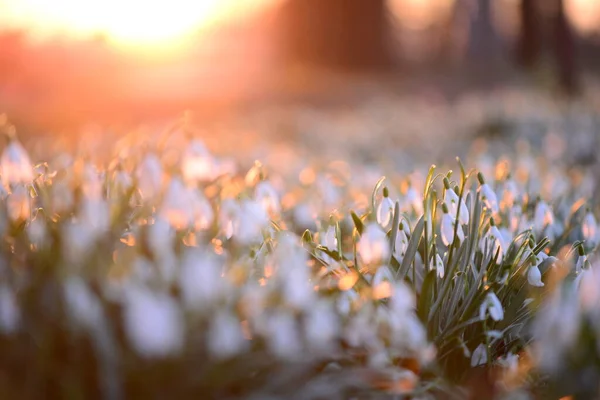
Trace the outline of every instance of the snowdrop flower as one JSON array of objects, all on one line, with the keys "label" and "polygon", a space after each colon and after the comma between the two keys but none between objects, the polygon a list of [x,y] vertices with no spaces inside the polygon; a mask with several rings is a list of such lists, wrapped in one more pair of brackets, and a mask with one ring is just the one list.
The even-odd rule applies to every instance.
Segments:
[{"label": "snowdrop flower", "polygon": [[162,261],[170,257],[173,251],[173,244],[175,233],[168,221],[160,216],[157,216],[152,224],[148,226],[147,236],[148,246],[153,255],[157,258]]},{"label": "snowdrop flower", "polygon": [[377,209],[377,221],[382,227],[382,228],[387,230],[393,219],[394,215],[394,210],[395,206],[393,201],[389,197],[389,191],[387,187],[384,187],[383,192],[383,198]]},{"label": "snowdrop flower", "polygon": [[406,194],[405,200],[408,207],[412,207],[415,213],[419,215],[423,214],[423,203],[422,205],[423,200],[422,198],[413,186],[409,182],[409,187]]},{"label": "snowdrop flower", "polygon": [[448,208],[446,204],[442,204],[443,214],[441,224],[441,234],[443,243],[447,246],[450,246],[454,241],[454,231],[456,227],[456,233],[459,243],[462,243],[464,239],[464,233],[460,224],[456,226],[456,221],[449,213]]},{"label": "snowdrop flower", "polygon": [[163,172],[161,163],[157,156],[149,152],[138,166],[135,172],[138,187],[144,199],[151,199],[156,197],[160,193],[162,186]]},{"label": "snowdrop flower", "polygon": [[[447,206],[452,217],[456,218],[457,213],[458,209],[459,198],[455,191],[450,186],[448,178],[444,178],[445,193],[444,198],[444,202]],[[458,216],[460,224],[469,224],[469,213],[468,209],[464,200],[461,203],[459,216]]]},{"label": "snowdrop flower", "polygon": [[588,268],[587,257],[584,250],[583,245],[579,245],[581,246],[578,246],[578,257],[576,262],[575,269],[578,274],[583,270]]},{"label": "snowdrop flower", "polygon": [[[494,256],[499,250],[499,257],[498,259],[500,263],[503,258],[503,256],[506,251],[508,246],[505,244],[503,235],[501,233],[495,223],[494,218],[490,218],[490,228],[485,237],[493,244],[493,252]],[[483,240],[482,243],[483,246]]]},{"label": "snowdrop flower", "polygon": [[486,207],[494,214],[498,213],[499,209],[498,202],[496,194],[493,190],[485,181],[482,174],[478,172],[478,179],[480,184],[479,191],[484,202]]},{"label": "snowdrop flower", "polygon": [[71,277],[64,282],[64,289],[66,304],[71,318],[76,322],[88,329],[97,329],[102,320],[102,308],[101,303],[81,278]]},{"label": "snowdrop flower", "polygon": [[183,319],[178,306],[170,296],[160,293],[155,293],[143,288],[132,287],[128,289],[124,313],[124,320],[125,330],[132,345],[139,354],[149,357],[165,357],[178,352],[182,348],[184,332]]},{"label": "snowdrop flower", "polygon": [[185,182],[192,185],[201,182],[209,181],[215,178],[216,172],[215,163],[213,158],[209,153],[202,141],[193,138],[189,143],[182,157],[181,168],[182,174]]},{"label": "snowdrop flower", "polygon": [[109,229],[110,221],[109,209],[106,201],[102,199],[89,199],[85,198],[81,204],[79,212],[77,216],[78,221],[87,227],[93,235],[97,236],[105,232]]},{"label": "snowdrop flower", "polygon": [[10,220],[14,222],[25,221],[31,217],[31,200],[27,188],[22,185],[14,186],[12,193],[8,195],[6,201],[7,213]]},{"label": "snowdrop flower", "polygon": [[224,281],[221,275],[222,269],[222,265],[218,258],[215,254],[195,248],[189,248],[184,254],[181,265],[181,271],[179,283],[182,293],[182,297],[184,302],[187,307],[193,310],[202,310],[211,306],[223,293],[224,285]]},{"label": "snowdrop flower", "polygon": [[278,311],[268,317],[266,325],[267,333],[266,343],[272,353],[281,358],[295,358],[302,350],[301,340],[298,333],[297,324],[292,315],[282,311]]},{"label": "snowdrop flower", "polygon": [[517,185],[515,181],[509,175],[504,183],[503,193],[502,200],[502,205],[503,209],[508,209],[512,208],[515,204],[515,202],[518,198],[519,194],[519,190]]},{"label": "snowdrop flower", "polygon": [[259,202],[251,200],[243,200],[240,205],[239,212],[233,226],[234,228],[234,238],[242,244],[249,244],[263,241],[262,240],[262,230],[265,228],[269,221],[267,214]]},{"label": "snowdrop flower", "polygon": [[357,250],[363,262],[368,265],[375,265],[388,258],[390,252],[388,239],[386,234],[378,224],[371,223],[366,226],[364,231],[360,238],[357,246]]},{"label": "snowdrop flower", "polygon": [[593,214],[588,210],[583,220],[582,229],[583,236],[586,241],[593,243],[595,242],[598,236],[598,226],[595,218]]},{"label": "snowdrop flower", "polygon": [[185,229],[191,224],[193,217],[189,192],[182,182],[177,178],[173,178],[170,182],[160,209],[160,215],[176,229]]},{"label": "snowdrop flower", "polygon": [[311,308],[306,317],[304,330],[305,332],[306,340],[313,349],[323,351],[331,348],[333,340],[338,336],[338,317],[328,302],[321,301]]},{"label": "snowdrop flower", "polygon": [[404,224],[400,222],[399,231],[396,236],[393,254],[396,259],[400,262],[404,258],[408,245],[408,240]]},{"label": "snowdrop flower", "polygon": [[339,313],[344,316],[348,316],[352,309],[353,304],[360,299],[360,295],[353,289],[351,289],[341,292],[336,301],[336,308]]},{"label": "snowdrop flower", "polygon": [[20,310],[19,308],[13,292],[9,286],[5,284],[0,284],[0,332],[7,334],[14,333],[18,328],[21,316]]},{"label": "snowdrop flower", "polygon": [[554,220],[553,214],[551,209],[545,201],[539,200],[537,205],[535,209],[534,216],[534,228],[537,233],[541,233],[546,227],[553,224]]},{"label": "snowdrop flower", "polygon": [[234,314],[229,311],[220,310],[211,318],[207,338],[207,344],[210,354],[217,359],[228,359],[242,352],[246,348],[247,343],[244,337],[239,319]]},{"label": "snowdrop flower", "polygon": [[239,205],[232,199],[223,199],[220,204],[219,217],[219,222],[220,228],[227,239],[231,239],[234,233],[234,225],[237,221],[240,210]]},{"label": "snowdrop flower", "polygon": [[471,358],[471,364],[470,362],[471,367],[474,367],[488,363],[487,362],[487,350],[486,345],[482,343],[473,351]]},{"label": "snowdrop flower", "polygon": [[443,261],[439,254],[439,253],[436,252],[435,261],[435,268],[437,273],[440,278],[443,278],[445,273],[445,269]]},{"label": "snowdrop flower", "polygon": [[502,305],[500,301],[494,292],[489,292],[486,296],[485,300],[482,303],[479,312],[481,321],[486,320],[488,312],[494,321],[501,321],[504,317],[504,311]]},{"label": "snowdrop flower", "polygon": [[7,188],[9,188],[14,185],[31,183],[34,178],[32,165],[29,157],[26,151],[12,133],[9,137],[9,141],[7,146],[2,153],[0,157],[0,166],[2,182]]},{"label": "snowdrop flower", "polygon": [[212,207],[210,203],[203,194],[202,192],[195,188],[193,189],[188,189],[189,191],[190,199],[192,211],[192,218],[195,230],[205,230],[209,228],[212,224],[214,220],[214,212]]},{"label": "snowdrop flower", "polygon": [[531,267],[530,265],[527,275],[528,283],[532,286],[537,287],[541,287],[545,286],[541,279],[541,273],[538,265],[532,265]]},{"label": "snowdrop flower", "polygon": [[281,208],[277,192],[270,182],[266,181],[261,181],[256,185],[255,192],[255,201],[261,204],[264,209],[266,213],[273,216],[279,214]]},{"label": "snowdrop flower", "polygon": [[336,230],[334,225],[330,225],[327,229],[322,235],[321,240],[321,244],[329,249],[333,251],[337,249],[338,242],[336,234]]}]

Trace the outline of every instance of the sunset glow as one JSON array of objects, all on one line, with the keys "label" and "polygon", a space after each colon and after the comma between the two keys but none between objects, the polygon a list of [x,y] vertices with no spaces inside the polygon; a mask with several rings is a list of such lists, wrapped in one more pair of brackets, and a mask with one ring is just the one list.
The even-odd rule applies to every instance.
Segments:
[{"label": "sunset glow", "polygon": [[100,34],[118,45],[141,48],[147,47],[174,46],[183,44],[192,34],[222,18],[246,8],[251,1],[212,0],[200,0],[196,1],[184,0],[156,1],[150,2],[142,0],[94,0],[90,1],[64,0],[47,1],[43,0],[0,0],[0,22],[11,27],[25,28],[42,37],[50,34],[61,33],[71,36],[86,36]]}]

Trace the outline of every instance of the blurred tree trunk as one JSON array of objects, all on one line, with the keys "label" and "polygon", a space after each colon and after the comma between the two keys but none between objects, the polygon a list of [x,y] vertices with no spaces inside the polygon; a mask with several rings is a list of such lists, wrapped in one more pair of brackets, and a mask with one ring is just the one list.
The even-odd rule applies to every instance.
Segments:
[{"label": "blurred tree trunk", "polygon": [[491,4],[491,0],[477,0],[476,7],[476,12],[472,13],[469,36],[468,57],[483,60],[493,60],[499,56],[501,48],[500,41],[493,26],[493,21]]},{"label": "blurred tree trunk", "polygon": [[531,68],[538,62],[541,48],[540,27],[541,17],[536,8],[535,0],[521,0],[520,9],[520,15],[521,23],[517,46],[517,62],[524,67]]},{"label": "blurred tree trunk", "polygon": [[579,90],[578,75],[578,69],[576,64],[575,43],[575,38],[565,12],[564,4],[564,0],[556,0],[556,10],[553,23],[554,29],[554,49],[559,83],[562,89],[569,94],[574,94]]},{"label": "blurred tree trunk", "polygon": [[282,7],[280,17],[283,33],[283,41],[282,46],[285,58],[296,62],[351,69],[366,69],[387,66],[391,61],[388,43],[390,29],[385,0],[288,0]]}]

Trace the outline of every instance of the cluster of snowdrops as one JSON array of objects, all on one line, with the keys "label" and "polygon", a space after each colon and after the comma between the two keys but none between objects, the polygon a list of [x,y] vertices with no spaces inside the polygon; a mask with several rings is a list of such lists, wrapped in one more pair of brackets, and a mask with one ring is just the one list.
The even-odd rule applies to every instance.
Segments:
[{"label": "cluster of snowdrops", "polygon": [[[15,127],[3,122],[4,142],[0,159],[0,349],[3,355],[0,367],[9,377],[0,387],[8,395],[33,398],[42,393],[118,398],[161,393],[178,396],[334,398],[387,393],[425,398],[443,396],[466,397],[469,378],[475,370],[494,371],[494,390],[501,394],[518,390],[534,394],[539,381],[549,382],[571,364],[583,331],[600,332],[600,316],[594,307],[600,295],[599,274],[594,267],[593,254],[600,237],[591,197],[594,175],[582,169],[547,176],[536,168],[533,154],[527,168],[516,168],[523,160],[502,159],[487,174],[465,169],[459,159],[453,172],[430,167],[428,174],[393,174],[370,183],[372,191],[365,192],[341,162],[319,169],[307,164],[293,181],[277,175],[277,171],[258,162],[246,169],[212,155],[199,138],[188,134],[184,126],[168,135],[180,135],[183,146],[169,149],[167,145],[115,146],[113,159],[102,165],[83,155],[63,154],[35,164],[17,138]],[[585,337],[595,342],[595,332]]]}]

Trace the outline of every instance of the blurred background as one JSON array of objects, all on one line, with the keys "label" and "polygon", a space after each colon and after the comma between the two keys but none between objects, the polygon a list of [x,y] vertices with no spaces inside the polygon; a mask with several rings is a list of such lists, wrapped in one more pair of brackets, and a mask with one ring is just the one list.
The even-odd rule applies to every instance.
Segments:
[{"label": "blurred background", "polygon": [[600,0],[186,0],[154,1],[0,0],[0,109],[25,130],[77,130],[91,122],[119,126],[170,118],[188,108],[208,120],[267,105],[303,102],[320,105],[341,106],[382,94],[416,96],[421,99],[449,99],[462,93],[508,86],[541,89],[550,96],[576,97],[583,95],[594,85],[600,63]]}]

